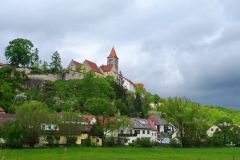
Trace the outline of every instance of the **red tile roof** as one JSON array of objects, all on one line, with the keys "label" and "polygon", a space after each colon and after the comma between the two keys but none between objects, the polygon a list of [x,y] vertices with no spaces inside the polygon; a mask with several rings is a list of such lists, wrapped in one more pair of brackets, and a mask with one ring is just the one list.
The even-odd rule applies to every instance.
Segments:
[{"label": "red tile roof", "polygon": [[112,49],[108,57],[106,58],[118,58],[114,48],[113,46]]},{"label": "red tile roof", "polygon": [[108,72],[112,70],[113,66],[113,64],[108,64],[110,65],[103,65],[98,68],[102,69],[104,72]]},{"label": "red tile roof", "polygon": [[93,115],[81,115],[83,119],[89,121],[90,123],[95,116]]},{"label": "red tile roof", "polygon": [[0,112],[5,112],[1,106],[0,108]]},{"label": "red tile roof", "polygon": [[[104,126],[107,122],[112,121],[113,121],[117,118],[113,117],[107,117],[109,118],[104,118]],[[96,116],[96,118],[99,122],[101,126],[103,123],[103,116]]]},{"label": "red tile roof", "polygon": [[152,121],[155,125],[159,125],[159,124],[154,115],[153,113],[148,119]]},{"label": "red tile roof", "polygon": [[92,70],[101,74],[102,74],[100,70],[99,69],[96,64],[90,61],[86,60],[86,61]]},{"label": "red tile roof", "polygon": [[135,84],[130,80],[125,77],[122,77],[125,79],[129,82],[133,84],[135,87]]},{"label": "red tile roof", "polygon": [[158,130],[154,124],[151,120],[152,119],[148,119],[148,121],[150,125],[152,128],[152,130],[157,131]]},{"label": "red tile roof", "polygon": [[76,67],[79,66],[83,65],[82,64],[76,61],[72,60]]},{"label": "red tile roof", "polygon": [[145,88],[144,87],[144,84],[140,83],[136,83],[134,84],[136,88],[141,87]]}]

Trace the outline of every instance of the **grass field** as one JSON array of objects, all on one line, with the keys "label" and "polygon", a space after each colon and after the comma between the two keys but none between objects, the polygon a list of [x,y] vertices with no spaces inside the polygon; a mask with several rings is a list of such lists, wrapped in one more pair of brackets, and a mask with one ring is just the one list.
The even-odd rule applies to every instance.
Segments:
[{"label": "grass field", "polygon": [[61,160],[109,160],[107,159],[120,160],[150,160],[154,159],[159,160],[159,159],[164,160],[240,160],[240,148],[235,147],[221,148],[96,148],[73,147],[69,148],[49,148],[27,149],[0,149],[0,160]]}]

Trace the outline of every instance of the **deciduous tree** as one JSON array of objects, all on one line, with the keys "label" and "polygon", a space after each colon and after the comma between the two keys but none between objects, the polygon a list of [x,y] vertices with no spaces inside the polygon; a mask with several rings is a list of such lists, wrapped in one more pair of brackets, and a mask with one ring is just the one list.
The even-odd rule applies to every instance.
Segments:
[{"label": "deciduous tree", "polygon": [[41,126],[42,123],[46,123],[48,121],[49,115],[48,109],[45,103],[37,102],[25,102],[24,104],[16,108],[16,115],[18,122],[19,120],[19,125],[20,125],[24,132],[23,136],[26,141],[30,146],[30,147],[34,147],[35,143],[36,143],[39,141],[39,137],[41,134],[42,133]]},{"label": "deciduous tree", "polygon": [[38,52],[37,48],[35,51],[33,48],[34,46],[30,40],[19,38],[18,38],[9,42],[9,44],[5,49],[5,56],[8,61],[9,59],[9,63],[16,66],[22,65],[20,66],[26,66],[33,65],[36,60],[38,60]]},{"label": "deciduous tree", "polygon": [[188,99],[185,97],[169,97],[165,102],[163,106],[162,105],[161,110],[166,116],[166,120],[172,124],[176,129],[176,130],[179,134],[178,133],[182,148],[187,146],[187,142],[189,138],[194,138],[190,136],[192,136],[193,132],[197,132],[195,130],[197,123],[196,119],[198,118],[198,114],[200,107],[201,106],[197,103],[192,102]]}]

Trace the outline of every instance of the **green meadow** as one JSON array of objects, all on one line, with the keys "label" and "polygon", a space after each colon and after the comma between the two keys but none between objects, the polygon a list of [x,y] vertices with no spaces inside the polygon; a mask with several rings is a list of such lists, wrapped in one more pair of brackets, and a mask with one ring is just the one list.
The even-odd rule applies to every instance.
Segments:
[{"label": "green meadow", "polygon": [[235,147],[213,148],[126,148],[98,148],[72,147],[67,148],[47,148],[25,149],[0,149],[0,160],[11,160],[106,160],[110,159],[117,160],[150,160],[155,159],[160,160],[158,159],[165,160],[240,160],[240,148]]}]

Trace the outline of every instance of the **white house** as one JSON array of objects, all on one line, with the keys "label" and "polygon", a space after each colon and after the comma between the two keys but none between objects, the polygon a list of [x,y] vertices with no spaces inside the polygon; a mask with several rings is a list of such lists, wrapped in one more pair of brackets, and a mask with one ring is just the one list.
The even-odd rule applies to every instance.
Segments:
[{"label": "white house", "polygon": [[126,130],[120,130],[118,137],[124,137],[128,140],[126,142],[125,140],[125,145],[128,145],[129,143],[133,143],[139,138],[148,138],[150,141],[155,142],[157,137],[157,128],[150,122],[146,119],[135,118],[131,118],[130,123],[130,127],[125,129]]},{"label": "white house", "polygon": [[212,137],[215,131],[221,131],[221,130],[218,126],[214,125],[212,125],[206,132],[206,134],[210,137]]}]

